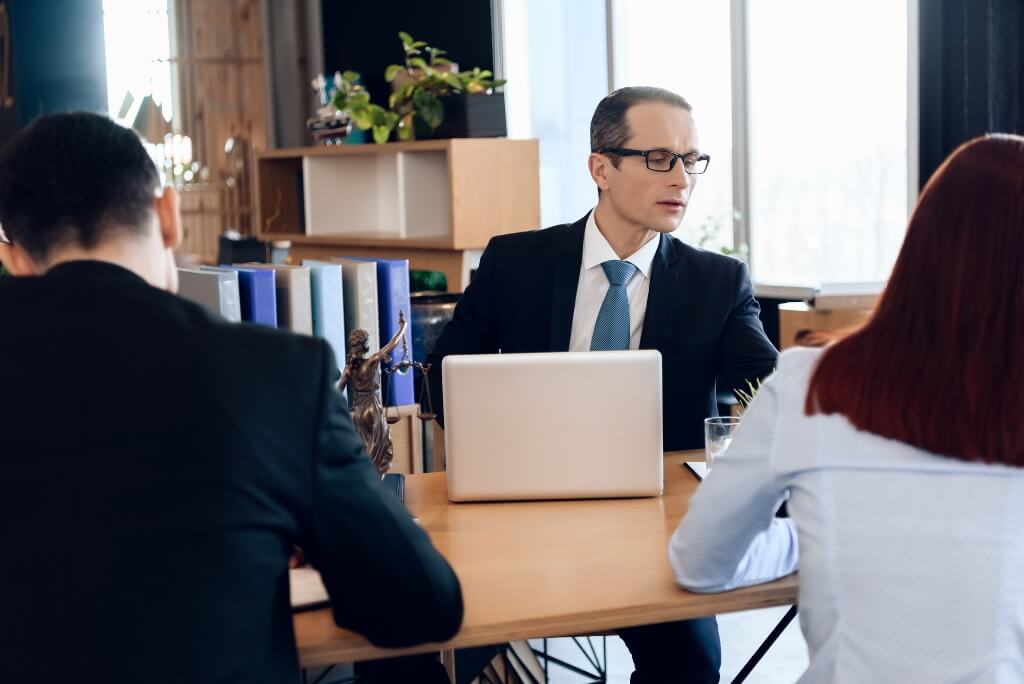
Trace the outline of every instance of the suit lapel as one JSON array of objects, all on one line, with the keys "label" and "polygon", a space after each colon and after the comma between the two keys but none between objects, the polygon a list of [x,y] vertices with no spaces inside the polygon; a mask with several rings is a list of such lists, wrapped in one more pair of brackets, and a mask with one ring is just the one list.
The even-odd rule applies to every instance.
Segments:
[{"label": "suit lapel", "polygon": [[640,343],[640,349],[658,349],[666,322],[671,298],[676,291],[679,272],[678,255],[671,239],[664,235],[659,236],[660,244],[652,264],[651,281],[648,293],[648,299]]},{"label": "suit lapel", "polygon": [[550,351],[568,351],[570,343],[571,329],[580,270],[582,261],[583,239],[588,215],[567,228],[556,253],[551,304]]}]

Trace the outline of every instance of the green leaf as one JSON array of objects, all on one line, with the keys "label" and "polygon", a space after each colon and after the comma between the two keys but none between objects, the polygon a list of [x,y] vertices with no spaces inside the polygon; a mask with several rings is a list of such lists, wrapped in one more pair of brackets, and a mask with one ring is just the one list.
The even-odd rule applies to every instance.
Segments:
[{"label": "green leaf", "polygon": [[409,64],[414,67],[422,70],[427,73],[430,69],[430,68],[424,59],[418,57],[414,57],[409,60]]},{"label": "green leaf", "polygon": [[353,93],[348,96],[347,103],[348,108],[353,110],[367,106],[370,102],[370,93],[364,90]]},{"label": "green leaf", "polygon": [[414,42],[412,37],[407,33],[403,31],[399,31],[398,35],[403,44],[411,44]]},{"label": "green leaf", "polygon": [[403,71],[404,67],[401,65],[395,64],[391,64],[386,68],[385,73],[385,80],[389,82],[393,81],[397,74]]},{"label": "green leaf", "polygon": [[347,96],[342,90],[334,90],[331,104],[339,111],[346,109],[347,101]]},{"label": "green leaf", "polygon": [[464,85],[461,79],[456,74],[450,73],[445,73],[440,75],[445,83],[455,90],[460,91],[463,89]]},{"label": "green leaf", "polygon": [[412,43],[411,47],[415,49],[420,49],[425,47],[429,44],[423,41],[416,41]]},{"label": "green leaf", "polygon": [[373,124],[372,114],[366,109],[361,110],[351,112],[351,117],[354,124],[361,130],[367,130],[371,128]]},{"label": "green leaf", "polygon": [[387,126],[379,125],[372,126],[372,133],[375,143],[379,144],[383,144],[387,143],[390,136],[391,130]]},{"label": "green leaf", "polygon": [[431,63],[436,66],[443,66],[452,64],[451,60],[443,57],[433,57]]},{"label": "green leaf", "polygon": [[400,126],[398,129],[398,136],[399,140],[406,141],[412,139],[412,129],[406,126]]},{"label": "green leaf", "polygon": [[418,109],[426,108],[432,106],[432,101],[436,101],[436,97],[429,92],[423,89],[418,89],[413,93],[412,100],[414,106]]},{"label": "green leaf", "polygon": [[414,95],[413,102],[420,117],[431,129],[437,128],[443,120],[443,106],[437,96],[423,90],[419,90]]},{"label": "green leaf", "polygon": [[351,70],[347,70],[342,73],[342,81],[349,83],[354,83],[360,79],[361,75],[357,72]]},{"label": "green leaf", "polygon": [[491,87],[496,88],[497,88],[506,84],[508,80],[504,79],[499,79],[497,80],[496,80],[491,83]]},{"label": "green leaf", "polygon": [[393,93],[389,100],[389,108],[393,109],[400,104],[409,100],[414,90],[416,90],[417,86],[416,82],[411,81],[400,86],[398,90]]},{"label": "green leaf", "polygon": [[475,73],[479,72],[478,73],[479,78],[484,79],[490,78],[493,76],[493,72],[489,70],[485,70],[481,71],[478,69],[474,69]]}]

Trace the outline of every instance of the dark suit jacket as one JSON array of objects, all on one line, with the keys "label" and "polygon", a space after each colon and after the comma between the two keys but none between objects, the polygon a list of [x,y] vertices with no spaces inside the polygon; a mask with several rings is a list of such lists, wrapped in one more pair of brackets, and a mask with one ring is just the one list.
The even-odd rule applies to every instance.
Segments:
[{"label": "dark suit jacket", "polygon": [[[764,333],[746,266],[736,259],[688,246],[669,235],[662,235],[653,265],[640,347],[662,352],[663,384],[664,447],[668,450],[703,448],[703,418],[717,414],[715,374],[725,377],[730,388],[746,389],[746,381],[765,377],[773,370],[778,353]],[[431,392],[436,408],[443,408],[440,374],[441,360],[451,354],[568,351],[587,217],[573,223],[537,231],[493,237],[483,255],[478,270],[428,359],[433,365]]]},{"label": "dark suit jacket", "polygon": [[295,543],[322,574],[330,594],[335,621],[381,645],[395,647],[449,638],[461,624],[462,602],[457,577],[394,496],[376,479],[333,380],[338,370],[325,342],[248,324],[229,324],[187,301],[151,287],[127,270],[95,261],[59,265],[43,277],[0,279],[0,544],[0,682],[283,682],[299,680],[285,565]]}]

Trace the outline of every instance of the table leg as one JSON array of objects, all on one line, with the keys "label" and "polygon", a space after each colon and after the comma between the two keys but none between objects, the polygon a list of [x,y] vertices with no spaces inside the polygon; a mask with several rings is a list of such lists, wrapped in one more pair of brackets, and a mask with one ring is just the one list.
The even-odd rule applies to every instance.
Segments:
[{"label": "table leg", "polygon": [[751,657],[734,679],[732,680],[732,684],[741,684],[747,677],[790,623],[796,615],[798,609],[797,605],[793,605]]},{"label": "table leg", "polygon": [[449,678],[452,683],[456,682],[455,655],[455,651],[451,649],[441,650],[441,661],[447,672]]}]

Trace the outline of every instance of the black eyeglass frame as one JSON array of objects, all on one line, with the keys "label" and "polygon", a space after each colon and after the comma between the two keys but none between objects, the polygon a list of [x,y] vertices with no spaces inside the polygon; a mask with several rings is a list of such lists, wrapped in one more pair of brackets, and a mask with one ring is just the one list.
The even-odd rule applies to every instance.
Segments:
[{"label": "black eyeglass frame", "polygon": [[[628,148],[605,148],[599,151],[604,154],[612,154],[623,157],[636,156],[642,156],[645,160],[645,164],[649,170],[661,173],[667,173],[673,170],[676,162],[697,154],[696,162],[705,161],[704,168],[699,171],[688,171],[684,160],[683,166],[684,172],[690,175],[699,175],[705,173],[711,158],[709,154],[692,152],[678,153],[662,148],[640,150]],[[672,158],[667,169],[659,169],[651,168],[648,154],[652,152],[668,153]]]}]

